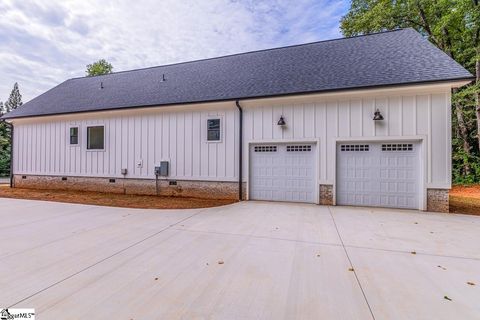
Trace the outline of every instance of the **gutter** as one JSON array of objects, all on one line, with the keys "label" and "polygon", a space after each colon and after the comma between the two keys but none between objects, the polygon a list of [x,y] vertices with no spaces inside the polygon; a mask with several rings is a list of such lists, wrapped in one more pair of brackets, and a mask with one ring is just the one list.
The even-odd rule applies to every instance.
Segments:
[{"label": "gutter", "polygon": [[239,174],[238,184],[239,192],[238,190],[239,201],[243,201],[243,188],[242,184],[243,176],[243,110],[240,104],[238,98],[235,102],[235,103],[239,111]]}]

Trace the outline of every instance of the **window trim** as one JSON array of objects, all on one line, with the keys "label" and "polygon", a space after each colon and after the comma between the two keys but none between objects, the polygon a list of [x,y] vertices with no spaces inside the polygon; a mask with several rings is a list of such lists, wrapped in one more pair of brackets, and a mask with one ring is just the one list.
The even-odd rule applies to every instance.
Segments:
[{"label": "window trim", "polygon": [[[80,126],[76,125],[70,125],[68,129],[68,138],[69,146],[74,147],[79,147],[81,144],[81,139]],[[77,142],[76,144],[72,144],[71,141],[71,129],[73,128],[77,128]]]},{"label": "window trim", "polygon": [[[208,143],[222,143],[223,141],[223,117],[221,116],[208,116],[206,120],[205,137],[205,141]],[[220,134],[219,140],[208,140],[208,130],[209,132],[208,125],[208,121],[210,120],[218,120],[220,121],[219,126],[219,136]]]},{"label": "window trim", "polygon": [[[100,152],[105,151],[106,139],[106,132],[105,125],[103,124],[94,124],[90,125],[87,125],[86,128],[86,143],[85,148],[87,152]],[[88,146],[88,142],[89,128],[93,128],[94,127],[103,127],[103,149],[89,149]]]}]

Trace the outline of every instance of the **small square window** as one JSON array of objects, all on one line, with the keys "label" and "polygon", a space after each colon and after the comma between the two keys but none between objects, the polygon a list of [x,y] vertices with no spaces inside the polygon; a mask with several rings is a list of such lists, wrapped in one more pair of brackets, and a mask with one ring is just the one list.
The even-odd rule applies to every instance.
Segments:
[{"label": "small square window", "polygon": [[90,150],[103,150],[104,148],[104,126],[93,126],[91,127],[87,127],[87,149]]},{"label": "small square window", "polygon": [[70,144],[73,145],[78,145],[78,140],[79,142],[78,136],[79,128],[77,127],[71,127],[70,130]]},{"label": "small square window", "polygon": [[221,139],[221,131],[220,120],[221,119],[218,118],[214,119],[208,119],[207,122],[207,141],[220,141]]}]

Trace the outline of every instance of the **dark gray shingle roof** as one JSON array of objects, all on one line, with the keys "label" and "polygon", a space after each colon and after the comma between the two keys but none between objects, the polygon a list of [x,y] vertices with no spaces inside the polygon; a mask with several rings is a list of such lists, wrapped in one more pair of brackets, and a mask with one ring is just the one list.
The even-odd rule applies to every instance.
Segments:
[{"label": "dark gray shingle roof", "polygon": [[[431,44],[412,28],[394,31],[253,52],[197,61],[115,73],[101,76],[70,79],[28,102],[3,117],[10,118],[93,111],[144,106],[152,106],[272,96],[301,93],[308,93],[356,88],[463,79],[471,79],[472,75],[444,53]],[[161,82],[164,74],[167,81]],[[100,89],[101,81],[104,88]]]}]

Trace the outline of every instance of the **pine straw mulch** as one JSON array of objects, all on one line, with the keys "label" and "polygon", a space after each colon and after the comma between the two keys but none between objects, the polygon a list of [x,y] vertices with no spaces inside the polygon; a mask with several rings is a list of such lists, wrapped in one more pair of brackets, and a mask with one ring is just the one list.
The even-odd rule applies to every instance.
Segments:
[{"label": "pine straw mulch", "polygon": [[[223,200],[177,197],[146,196],[93,192],[65,190],[48,190],[11,188],[7,185],[0,185],[0,197],[22,199],[37,200],[94,205],[133,208],[158,209],[176,209],[203,208],[219,206],[230,204],[236,202],[235,200]],[[450,194],[450,212],[467,214],[480,215],[480,185],[463,186],[457,185],[452,187]]]},{"label": "pine straw mulch", "polygon": [[0,185],[0,198],[8,198],[49,201],[70,203],[94,205],[117,207],[152,209],[180,209],[203,208],[219,206],[230,204],[236,202],[235,200],[225,200],[205,199],[181,197],[147,196],[106,193],[68,190],[45,190],[33,189],[11,188],[7,185]]},{"label": "pine straw mulch", "polygon": [[480,215],[480,185],[475,185],[465,186],[457,185],[453,186],[450,192],[450,198],[449,196],[450,204],[450,212],[455,213],[459,213],[476,215]]}]

